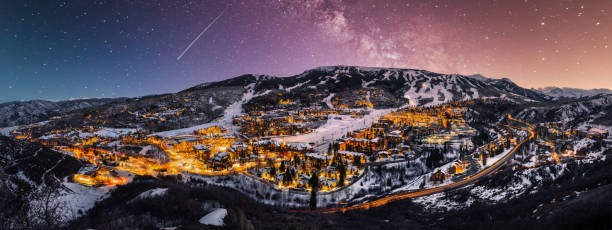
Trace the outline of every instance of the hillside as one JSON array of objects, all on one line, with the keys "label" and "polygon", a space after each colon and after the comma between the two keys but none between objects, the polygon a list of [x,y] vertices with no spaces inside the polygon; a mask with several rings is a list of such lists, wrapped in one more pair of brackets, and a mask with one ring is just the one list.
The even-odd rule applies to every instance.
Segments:
[{"label": "hillside", "polygon": [[[556,98],[518,86],[508,79],[492,79],[477,75],[439,74],[423,70],[342,66],[315,68],[294,76],[280,77],[247,74],[222,81],[201,84],[176,93],[94,102],[30,102],[19,107],[28,114],[39,114],[37,123],[0,128],[0,179],[0,190],[7,191],[0,196],[0,217],[11,228],[121,229],[128,227],[147,229],[170,228],[200,229],[206,227],[212,215],[221,228],[255,229],[320,228],[395,228],[408,225],[418,229],[491,229],[508,229],[507,222],[523,221],[522,228],[562,228],[563,215],[592,206],[593,210],[564,223],[574,226],[606,226],[601,197],[611,186],[605,173],[610,164],[612,122],[612,94],[575,98]],[[10,120],[15,123],[31,121]]]},{"label": "hillside", "polygon": [[544,88],[540,88],[536,90],[540,92],[554,98],[577,98],[588,97],[603,94],[611,94],[612,90],[603,88],[599,89],[589,89],[591,90],[575,88],[562,87],[564,88],[556,87],[546,87]]},{"label": "hillside", "polygon": [[[281,99],[290,102],[288,108],[302,108],[310,106],[360,108],[371,106],[375,109],[396,108],[409,105],[430,106],[456,101],[461,101],[479,98],[499,98],[520,103],[527,102],[546,101],[549,97],[536,91],[520,87],[508,79],[491,79],[480,76],[467,76],[452,74],[439,74],[423,70],[361,67],[351,66],[331,66],[312,69],[297,75],[288,77],[278,77],[248,74],[217,82],[204,83],[176,93],[115,100],[110,103],[86,103],[76,104],[69,101],[50,104],[44,103],[34,108],[44,107],[48,109],[26,109],[32,106],[21,106],[24,114],[40,114],[32,121],[39,121],[54,115],[62,116],[50,125],[57,128],[90,125],[102,125],[115,128],[139,128],[155,132],[189,127],[210,122],[223,117],[227,120],[240,111],[248,112],[260,106],[276,106]],[[4,124],[22,124],[27,116],[11,115],[7,113]],[[232,104],[235,111],[228,109]],[[76,105],[81,105],[76,111]],[[64,109],[63,104],[69,105]],[[44,129],[39,132],[49,131]]]},{"label": "hillside", "polygon": [[34,123],[50,119],[55,116],[59,116],[75,110],[98,106],[113,102],[125,100],[122,98],[111,99],[107,98],[101,99],[81,99],[77,100],[55,101],[36,100],[21,102],[9,102],[0,104],[0,127],[4,127]]}]

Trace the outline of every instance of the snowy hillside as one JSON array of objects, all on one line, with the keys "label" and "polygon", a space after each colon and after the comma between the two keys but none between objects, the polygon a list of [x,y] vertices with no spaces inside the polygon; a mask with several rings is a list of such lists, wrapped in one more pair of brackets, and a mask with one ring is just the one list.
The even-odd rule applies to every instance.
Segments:
[{"label": "snowy hillside", "polygon": [[[547,96],[533,90],[522,88],[508,79],[493,79],[482,77],[481,75],[467,76],[452,74],[440,74],[423,70],[407,69],[380,68],[349,66],[327,66],[308,70],[301,74],[284,78],[274,77],[263,75],[244,75],[224,81],[212,83],[205,83],[186,90],[191,91],[198,89],[233,86],[245,86],[252,83],[256,83],[256,94],[270,91],[265,94],[281,93],[296,94],[300,91],[316,90],[321,92],[335,93],[337,97],[357,89],[374,89],[381,90],[381,95],[369,97],[375,105],[383,106],[382,99],[385,98],[400,104],[408,101],[413,104],[428,105],[433,105],[451,101],[464,100],[485,97],[498,97],[524,101],[534,100],[538,101],[547,100]],[[377,104],[377,99],[381,100]]]},{"label": "snowy hillside", "polygon": [[527,108],[521,112],[516,116],[520,119],[532,122],[553,122],[553,121],[566,123],[570,122],[575,125],[579,125],[579,123],[585,122],[607,126],[612,126],[612,95],[601,95],[592,97],[567,101],[555,101]]},{"label": "snowy hillside", "polygon": [[[523,102],[546,101],[549,97],[533,90],[522,88],[507,79],[489,79],[479,75],[467,76],[452,74],[439,74],[423,70],[345,66],[331,66],[311,69],[298,75],[287,77],[276,77],[265,75],[243,75],[222,81],[201,84],[177,93],[116,100],[112,103],[105,104],[106,100],[95,100],[52,102],[35,101],[24,103],[7,103],[0,106],[0,126],[9,126],[43,120],[59,115],[47,126],[59,129],[80,126],[104,126],[114,128],[136,128],[156,132],[186,128],[213,122],[222,118],[226,124],[233,117],[226,114],[236,115],[242,112],[248,112],[255,108],[278,104],[281,99],[288,102],[288,106],[309,107],[338,107],[347,109],[369,107],[376,109],[398,108],[413,105],[431,106],[448,102],[468,100],[479,98],[499,98],[519,103]],[[44,129],[39,132],[49,131]]]},{"label": "snowy hillside", "polygon": [[0,127],[5,127],[33,123],[49,119],[54,116],[58,116],[71,111],[106,104],[112,102],[125,100],[122,98],[118,98],[116,99],[83,99],[79,100],[53,101],[37,100],[22,102],[9,102],[0,104]]},{"label": "snowy hillside", "polygon": [[599,89],[592,89],[588,90],[586,89],[572,88],[562,87],[564,88],[554,87],[547,87],[543,88],[536,89],[540,92],[554,98],[559,98],[563,97],[570,98],[579,98],[593,96],[601,94],[612,94],[612,90],[603,88]]}]

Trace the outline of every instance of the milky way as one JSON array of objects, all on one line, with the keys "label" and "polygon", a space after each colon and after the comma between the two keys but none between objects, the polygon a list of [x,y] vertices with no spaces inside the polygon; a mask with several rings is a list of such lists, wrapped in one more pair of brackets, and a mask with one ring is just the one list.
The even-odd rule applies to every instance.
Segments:
[{"label": "milky way", "polygon": [[[352,65],[424,69],[441,73],[480,74],[495,78],[507,77],[525,87],[563,86],[589,88],[612,88],[612,52],[609,46],[612,33],[612,0],[574,1],[527,0],[517,1],[398,1],[323,0],[263,1],[149,1],[4,1],[0,7],[0,85],[0,101],[32,99],[66,99],[70,98],[136,96],[177,91],[203,82],[220,80],[247,73],[289,76],[317,66],[334,65]],[[181,59],[177,58],[214,18],[227,7],[226,11],[189,50]]]}]

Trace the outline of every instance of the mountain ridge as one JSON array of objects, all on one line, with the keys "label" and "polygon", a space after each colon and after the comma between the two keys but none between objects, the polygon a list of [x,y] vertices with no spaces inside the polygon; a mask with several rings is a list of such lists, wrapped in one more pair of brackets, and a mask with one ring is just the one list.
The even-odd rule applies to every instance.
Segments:
[{"label": "mountain ridge", "polygon": [[601,88],[585,89],[580,88],[562,87],[548,86],[550,87],[539,88],[535,90],[539,91],[554,98],[580,98],[598,95],[605,94],[612,94],[612,89]]},{"label": "mountain ridge", "polygon": [[[241,100],[245,110],[252,108],[278,103],[280,99],[289,100],[305,105],[334,107],[334,103],[352,108],[367,105],[377,108],[396,108],[408,105],[430,106],[448,102],[470,100],[478,98],[502,98],[514,101],[525,102],[548,101],[550,97],[537,91],[521,87],[508,79],[498,79],[486,78],[481,75],[466,76],[457,74],[441,74],[425,70],[351,66],[320,66],[289,77],[279,77],[267,75],[244,74],[221,81],[202,83],[175,93],[152,95],[131,98],[109,99],[93,104],[84,104],[80,106],[69,106],[61,110],[63,104],[78,104],[79,100],[54,102],[34,101],[30,103],[52,104],[52,106],[26,107],[20,110],[13,109],[18,106],[4,106],[5,113],[0,118],[0,127],[38,122],[56,116],[67,115],[65,125],[76,125],[80,121],[91,120],[85,118],[93,116],[99,117],[96,122],[108,122],[110,126],[135,128],[144,126],[157,131],[161,131],[191,126],[210,122],[221,117],[229,106]],[[158,114],[159,120],[153,120],[146,114]],[[181,117],[168,117],[178,112]]]}]

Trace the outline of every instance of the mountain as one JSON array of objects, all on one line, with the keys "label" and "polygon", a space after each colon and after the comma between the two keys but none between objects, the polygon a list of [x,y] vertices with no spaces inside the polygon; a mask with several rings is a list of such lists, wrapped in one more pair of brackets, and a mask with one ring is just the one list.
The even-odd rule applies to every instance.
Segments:
[{"label": "mountain", "polygon": [[61,209],[61,192],[68,189],[61,186],[62,182],[75,173],[83,166],[82,162],[72,157],[56,152],[36,143],[32,143],[24,140],[17,140],[0,135],[0,182],[0,211],[0,219],[5,229],[20,229],[24,228],[37,229],[52,229],[57,227],[50,223],[60,222],[61,216],[54,210]]},{"label": "mountain", "polygon": [[[310,102],[325,98],[333,92],[334,98],[351,97],[358,90],[374,90],[382,93],[368,97],[376,107],[398,106],[407,102],[416,105],[433,105],[453,101],[487,97],[507,98],[512,100],[527,101],[547,101],[549,97],[537,91],[523,88],[517,85],[508,79],[492,79],[483,77],[479,75],[467,76],[452,74],[441,74],[423,70],[409,69],[381,68],[350,66],[328,66],[315,68],[293,76],[280,78],[266,75],[244,75],[224,81],[200,84],[185,91],[192,91],[198,89],[207,89],[219,87],[236,86],[246,87],[250,84],[254,84],[254,95],[289,94]],[[316,91],[318,95],[312,98],[310,94]],[[309,98],[304,98],[302,93],[309,94]]]},{"label": "mountain", "polygon": [[141,128],[155,132],[189,127],[224,118],[226,122],[231,122],[231,117],[243,110],[247,112],[259,106],[272,106],[278,104],[280,99],[291,101],[294,107],[318,106],[355,108],[369,106],[376,108],[395,108],[407,105],[430,106],[453,101],[468,100],[479,98],[499,98],[519,102],[547,101],[549,97],[537,91],[520,87],[508,79],[490,79],[479,75],[467,76],[452,74],[440,74],[424,70],[349,66],[328,66],[311,69],[297,75],[286,77],[246,74],[222,81],[203,83],[176,93],[125,99],[50,102],[38,101],[23,103],[17,102],[4,104],[3,120],[0,126],[7,126],[44,120],[54,116],[64,115],[55,121],[55,128],[93,125],[122,128]]},{"label": "mountain", "polygon": [[112,102],[121,101],[125,98],[118,98],[114,99],[106,98],[101,99],[84,99],[74,100],[56,101],[36,100],[21,102],[9,102],[0,104],[0,127],[4,127],[27,124],[43,121],[55,116],[57,116],[79,109],[102,105]]},{"label": "mountain", "polygon": [[540,92],[554,98],[560,98],[564,97],[569,98],[577,98],[593,96],[601,94],[611,94],[612,90],[603,88],[597,89],[592,89],[588,90],[586,89],[572,88],[562,87],[564,88],[554,87],[547,87],[543,88],[536,89]]},{"label": "mountain", "polygon": [[588,123],[593,125],[612,126],[612,94],[607,94],[605,95],[598,95],[589,97],[568,99],[569,100],[558,100],[544,103],[528,107],[516,115],[517,118],[523,120],[531,122],[556,122],[569,123],[574,126],[578,126],[584,123]]},{"label": "mountain", "polygon": [[[228,215],[220,221],[229,229],[357,229],[413,227],[417,229],[516,228],[517,218],[524,229],[561,228],[608,229],[610,211],[606,202],[610,199],[609,169],[612,162],[612,141],[607,136],[588,136],[573,130],[593,127],[595,131],[612,131],[612,93],[577,98],[554,97],[537,90],[523,88],[508,79],[493,79],[478,75],[439,74],[424,70],[346,66],[330,66],[311,69],[290,77],[247,74],[221,81],[200,84],[176,93],[129,98],[51,102],[39,101],[0,104],[6,124],[22,124],[44,121],[34,125],[0,129],[0,156],[0,192],[0,219],[8,229],[122,229],[128,227],[142,229],[175,228],[197,229],[206,228],[198,220],[219,209],[225,209]],[[308,184],[312,175],[319,175],[320,183],[330,189],[316,194],[318,208],[360,207],[364,210],[333,214],[325,210],[302,210],[314,196],[304,187],[276,187],[287,180]],[[186,135],[211,126],[218,126],[230,131],[197,137]],[[334,185],[336,172],[344,181],[348,171],[352,174],[345,187]],[[187,171],[201,164],[212,165],[202,171]],[[208,170],[220,172],[221,176],[199,173]],[[231,155],[216,169],[217,159]],[[383,114],[391,114],[385,119],[373,121]],[[468,101],[445,106],[454,101]]]}]

